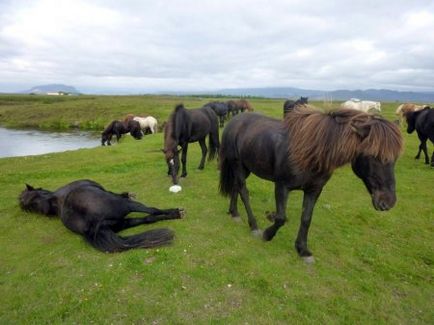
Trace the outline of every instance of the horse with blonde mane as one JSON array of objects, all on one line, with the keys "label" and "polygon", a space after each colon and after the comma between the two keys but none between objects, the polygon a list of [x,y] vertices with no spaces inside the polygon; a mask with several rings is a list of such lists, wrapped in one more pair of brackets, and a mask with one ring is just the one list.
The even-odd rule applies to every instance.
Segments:
[{"label": "horse with blonde mane", "polygon": [[[313,256],[307,245],[307,237],[314,207],[323,188],[336,168],[351,162],[353,171],[364,183],[371,197],[373,206],[376,210],[383,211],[391,209],[396,204],[394,166],[402,148],[402,138],[398,126],[380,117],[353,110],[343,110],[326,113],[310,110],[295,109],[282,121],[254,113],[237,115],[228,123],[223,133],[219,158],[220,162],[220,193],[230,197],[229,212],[233,218],[239,218],[237,203],[239,195],[245,206],[251,231],[262,236],[264,240],[270,241],[287,220],[286,209],[289,192],[301,189],[304,193],[301,221],[295,245],[298,254],[307,262],[313,262]],[[251,208],[245,179],[252,173],[261,178],[274,182],[275,186],[275,194],[276,212],[269,215],[275,222],[262,233],[259,229]]]},{"label": "horse with blonde mane", "polygon": [[405,119],[405,117],[406,113],[418,111],[430,106],[426,105],[419,105],[412,103],[405,103],[400,105],[399,105],[395,113],[397,115],[399,123],[401,124]]}]

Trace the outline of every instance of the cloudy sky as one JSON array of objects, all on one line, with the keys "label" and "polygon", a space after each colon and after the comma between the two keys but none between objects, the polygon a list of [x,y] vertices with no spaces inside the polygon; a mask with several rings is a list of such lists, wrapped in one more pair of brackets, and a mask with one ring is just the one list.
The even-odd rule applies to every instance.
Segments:
[{"label": "cloudy sky", "polygon": [[17,91],[48,83],[62,83],[74,86],[83,92],[146,92],[170,90],[209,90],[227,88],[266,87],[293,87],[324,90],[382,88],[401,90],[434,91],[434,0],[379,0],[373,1],[275,0],[176,0],[126,0],[122,1],[108,0],[0,0],[0,92]]}]

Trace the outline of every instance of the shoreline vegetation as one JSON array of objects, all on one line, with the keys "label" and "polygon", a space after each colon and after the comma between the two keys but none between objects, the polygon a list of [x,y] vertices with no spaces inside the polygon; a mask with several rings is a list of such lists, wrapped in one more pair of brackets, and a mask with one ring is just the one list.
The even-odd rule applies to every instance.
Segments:
[{"label": "shoreline vegetation", "polygon": [[[353,173],[350,166],[337,169],[324,189],[316,206],[309,234],[309,244],[317,261],[312,265],[304,264],[293,248],[300,220],[302,195],[299,191],[291,195],[288,202],[288,221],[271,242],[263,242],[250,234],[244,209],[240,203],[241,223],[234,222],[227,213],[229,201],[218,193],[218,166],[216,161],[207,162],[204,170],[196,170],[200,158],[200,147],[196,144],[189,145],[189,176],[181,180],[182,191],[175,194],[168,192],[171,182],[167,175],[167,166],[162,152],[163,134],[147,135],[140,141],[127,136],[112,146],[31,156],[0,159],[0,291],[0,324],[30,323],[199,324],[286,324],[337,323],[354,324],[432,324],[434,242],[432,237],[434,216],[433,203],[434,169],[414,159],[419,143],[416,134],[407,134],[401,125],[405,148],[396,165],[397,205],[388,212],[378,212],[372,206],[370,197],[363,184]],[[27,184],[53,190],[77,179],[93,179],[112,192],[135,192],[137,200],[149,206],[185,208],[186,218],[137,227],[123,232],[127,235],[165,226],[175,232],[175,239],[172,245],[155,249],[138,249],[116,254],[104,254],[92,248],[81,238],[64,227],[60,220],[22,211],[18,205],[17,197]],[[76,123],[83,130],[102,130],[112,119],[120,119],[129,113],[155,116],[162,125],[177,104],[183,102],[186,107],[195,108],[217,98],[161,96],[69,96],[65,98],[21,95],[0,95],[0,125],[7,127],[53,128],[67,129]],[[265,212],[275,210],[273,184],[252,175],[248,179],[252,208],[261,229],[269,225]],[[254,98],[249,100],[257,112],[278,118],[282,117],[283,100]],[[383,116],[394,121],[397,103],[382,103]],[[324,103],[314,101],[313,106],[326,107]]]}]

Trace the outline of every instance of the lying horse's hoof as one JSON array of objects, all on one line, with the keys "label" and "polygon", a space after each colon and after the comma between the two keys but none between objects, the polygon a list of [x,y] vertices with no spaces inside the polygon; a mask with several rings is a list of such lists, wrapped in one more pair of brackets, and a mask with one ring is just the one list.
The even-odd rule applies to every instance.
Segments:
[{"label": "lying horse's hoof", "polygon": [[136,194],[131,192],[127,192],[128,198],[131,199],[135,199],[136,198]]},{"label": "lying horse's hoof", "polygon": [[303,261],[307,264],[314,264],[315,260],[313,256],[311,255],[312,256],[307,256],[301,257]]},{"label": "lying horse's hoof", "polygon": [[178,209],[179,217],[181,219],[183,219],[185,217],[186,213],[185,209],[181,208],[182,209]]},{"label": "lying horse's hoof", "polygon": [[262,238],[263,234],[263,231],[260,229],[254,229],[256,230],[252,230],[251,232],[254,237]]}]

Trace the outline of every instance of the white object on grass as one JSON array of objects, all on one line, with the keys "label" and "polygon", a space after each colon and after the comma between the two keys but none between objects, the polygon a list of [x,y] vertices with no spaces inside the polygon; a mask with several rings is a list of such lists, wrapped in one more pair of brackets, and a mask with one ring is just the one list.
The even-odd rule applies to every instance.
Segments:
[{"label": "white object on grass", "polygon": [[182,190],[182,187],[179,185],[174,185],[170,187],[169,190],[171,192],[176,193]]}]

